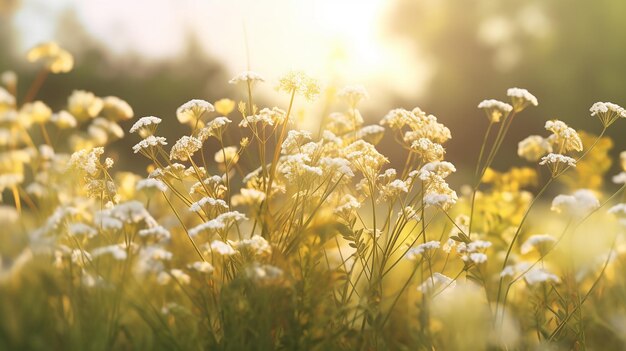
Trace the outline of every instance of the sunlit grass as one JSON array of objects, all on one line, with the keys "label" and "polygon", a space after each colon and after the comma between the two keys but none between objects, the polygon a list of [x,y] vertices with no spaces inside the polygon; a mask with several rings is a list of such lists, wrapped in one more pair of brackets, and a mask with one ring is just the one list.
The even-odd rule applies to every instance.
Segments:
[{"label": "sunlit grass", "polygon": [[[283,107],[257,107],[254,97],[258,90],[275,88],[258,73],[246,71],[229,81],[241,89],[244,100],[224,98],[213,103],[194,98],[175,111],[135,119],[132,108],[118,97],[99,97],[87,91],[73,91],[64,110],[54,112],[43,102],[34,100],[48,73],[62,73],[73,67],[71,55],[54,44],[44,44],[28,54],[30,61],[43,61],[44,67],[24,98],[16,96],[17,77],[4,73],[0,90],[0,188],[2,192],[0,252],[0,344],[3,349],[184,349],[363,349],[522,350],[552,346],[558,350],[624,346],[626,281],[621,273],[624,258],[623,226],[626,215],[623,188],[603,193],[603,181],[611,163],[608,153],[613,144],[604,134],[626,111],[613,103],[594,103],[589,112],[600,120],[598,136],[577,131],[558,119],[545,122],[546,134],[530,136],[519,143],[520,166],[499,172],[491,168],[499,153],[509,131],[539,100],[525,89],[513,88],[506,92],[508,103],[491,99],[479,103],[490,122],[480,149],[467,155],[478,162],[458,194],[447,182],[457,168],[445,159],[445,145],[454,135],[439,119],[419,109],[393,109],[376,124],[367,125],[358,105],[371,97],[363,86],[350,86],[337,90],[338,102],[313,131],[298,129],[294,112],[304,100],[315,101],[322,91],[318,81],[301,72],[289,72],[276,85],[285,98]],[[150,162],[144,174],[116,171],[115,160],[107,156],[110,143],[121,138],[134,138],[137,144],[119,157]],[[188,132],[174,142],[158,134],[175,122],[185,125]],[[385,153],[401,154],[405,162],[393,169]],[[393,149],[376,148],[384,137],[397,141]],[[626,184],[626,172],[612,178],[619,185]],[[128,137],[119,123],[132,120]]]}]

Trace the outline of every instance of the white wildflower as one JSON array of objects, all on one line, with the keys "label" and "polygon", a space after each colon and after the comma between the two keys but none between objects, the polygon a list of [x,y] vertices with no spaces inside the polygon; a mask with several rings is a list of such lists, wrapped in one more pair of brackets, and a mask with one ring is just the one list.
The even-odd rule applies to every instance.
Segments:
[{"label": "white wildflower", "polygon": [[507,95],[511,98],[514,111],[519,112],[528,106],[532,104],[532,105],[537,106],[538,102],[537,98],[525,89],[517,88],[509,88],[507,91]]},{"label": "white wildflower", "polygon": [[433,251],[440,248],[440,241],[430,241],[425,243],[424,243],[417,246],[408,250],[405,256],[405,258],[411,261],[416,261],[419,257],[419,256],[429,252],[429,251]]},{"label": "white wildflower", "polygon": [[221,208],[228,209],[228,206],[224,200],[212,198],[212,197],[208,196],[204,197],[198,201],[190,205],[190,211],[194,212],[198,212],[203,208],[208,205],[212,208]]},{"label": "white wildflower", "polygon": [[237,251],[231,246],[227,243],[224,242],[220,240],[215,240],[211,242],[210,247],[212,251],[217,253],[222,256],[231,256],[237,254]]},{"label": "white wildflower", "polygon": [[251,71],[245,71],[243,72],[242,72],[236,76],[229,80],[229,84],[237,84],[242,82],[246,83],[248,82],[252,84],[256,83],[257,82],[264,82],[265,80],[261,75],[255,72]]},{"label": "white wildflower", "polygon": [[478,104],[478,108],[483,109],[491,123],[495,123],[500,122],[501,119],[506,117],[513,109],[513,106],[503,102],[496,100],[491,99],[489,100],[484,100]]},{"label": "white wildflower", "polygon": [[196,271],[200,273],[209,274],[213,272],[214,271],[214,267],[209,262],[203,261],[197,261],[188,265],[188,268]]},{"label": "white wildflower", "polygon": [[560,213],[567,213],[576,216],[582,216],[600,207],[600,203],[593,191],[586,189],[581,189],[576,191],[573,195],[559,195],[554,198],[552,202],[551,210]]},{"label": "white wildflower", "polygon": [[168,189],[168,188],[165,183],[157,179],[151,178],[146,178],[148,179],[143,179],[139,180],[136,184],[136,190],[139,191],[143,189],[148,189],[155,188],[160,191],[165,193]]},{"label": "white wildflower", "polygon": [[162,122],[162,119],[154,116],[145,116],[147,117],[142,117],[136,122],[133,125],[129,131],[130,133],[134,133],[139,131],[143,129],[150,130],[151,132],[155,132],[156,126]]},{"label": "white wildflower", "polygon": [[187,136],[183,136],[178,140],[172,148],[170,154],[170,160],[176,160],[185,161],[194,154],[194,153],[202,148],[202,142],[198,139],[194,137]]},{"label": "white wildflower", "polygon": [[521,245],[521,253],[526,254],[530,252],[535,249],[542,253],[553,244],[557,241],[555,238],[547,234],[536,234],[531,236]]}]

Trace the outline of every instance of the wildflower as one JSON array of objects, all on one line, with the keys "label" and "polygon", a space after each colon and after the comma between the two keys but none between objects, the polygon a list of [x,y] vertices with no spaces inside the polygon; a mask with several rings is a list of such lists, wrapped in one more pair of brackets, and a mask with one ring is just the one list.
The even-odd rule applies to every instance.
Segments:
[{"label": "wildflower", "polygon": [[222,163],[233,164],[237,163],[237,162],[239,158],[238,150],[236,146],[229,146],[220,150],[215,153],[214,160],[218,163]]},{"label": "wildflower", "polygon": [[338,216],[346,217],[350,215],[355,210],[361,207],[361,203],[353,196],[349,194],[345,194],[341,199],[338,206],[334,207],[333,213],[340,215]]},{"label": "wildflower", "polygon": [[[541,158],[540,165],[548,165],[551,171],[553,177],[558,175],[568,167],[576,167],[576,160],[570,157],[560,154],[551,153]],[[567,167],[561,167],[561,164],[565,166]]]},{"label": "wildflower", "polygon": [[399,130],[406,126],[410,126],[415,124],[417,120],[416,116],[410,111],[404,109],[398,108],[390,111],[384,116],[380,123],[382,125],[386,125],[390,128],[395,130]]},{"label": "wildflower", "polygon": [[132,147],[134,153],[140,152],[148,157],[152,157],[155,153],[155,149],[158,147],[167,145],[166,138],[157,136],[150,135]]},{"label": "wildflower", "polygon": [[482,109],[486,112],[487,117],[491,123],[498,123],[502,119],[507,117],[509,113],[513,110],[512,106],[506,103],[496,100],[490,99],[492,100],[484,100],[478,104],[478,108]]},{"label": "wildflower", "polygon": [[158,225],[154,219],[150,214],[145,208],[141,202],[134,200],[121,203],[109,210],[108,215],[128,224],[139,223],[144,223],[149,226],[153,227]]},{"label": "wildflower", "polygon": [[517,88],[511,88],[507,90],[507,94],[511,99],[514,112],[520,112],[530,105],[537,106],[538,104],[537,98],[525,89]]},{"label": "wildflower", "polygon": [[362,172],[364,174],[369,174],[373,176],[384,164],[389,162],[385,156],[379,153],[373,145],[362,140],[357,140],[346,147],[343,151],[345,158],[351,161],[355,168]]},{"label": "wildflower", "polygon": [[35,123],[42,124],[47,122],[51,118],[52,112],[50,108],[47,105],[40,101],[34,101],[36,102],[28,103],[24,104],[20,110],[19,114],[19,118],[28,120],[31,123]]},{"label": "wildflower", "polygon": [[206,126],[200,130],[198,134],[198,138],[200,141],[204,141],[208,139],[208,137],[214,137],[221,141],[222,135],[227,125],[231,123],[232,121],[226,117],[221,116],[215,118],[209,122],[208,122]]},{"label": "wildflower", "polygon": [[600,207],[600,202],[591,190],[587,189],[581,189],[576,191],[573,195],[557,195],[552,202],[551,210],[560,213],[568,213],[577,216],[582,216]]},{"label": "wildflower", "polygon": [[173,254],[159,246],[155,246],[153,245],[147,247],[143,249],[142,255],[143,255],[153,261],[169,261],[173,258]]},{"label": "wildflower", "polygon": [[176,160],[185,161],[193,155],[194,153],[202,148],[202,142],[198,139],[194,137],[187,136],[183,136],[178,140],[172,148],[170,154],[170,160]]},{"label": "wildflower", "polygon": [[235,105],[235,101],[229,99],[223,98],[219,100],[218,100],[214,103],[215,111],[220,114],[224,116],[226,116],[231,113],[234,109]]},{"label": "wildflower", "polygon": [[281,279],[283,275],[283,271],[279,268],[271,265],[262,265],[256,262],[252,265],[246,268],[246,273],[247,277],[257,283],[266,284],[270,284],[275,283]]},{"label": "wildflower", "polygon": [[311,132],[304,130],[290,130],[284,140],[281,146],[281,154],[287,154],[291,153],[296,152],[299,147],[306,141],[311,139]]},{"label": "wildflower", "polygon": [[626,172],[620,172],[620,173],[612,177],[612,181],[617,184],[626,184]]},{"label": "wildflower", "polygon": [[467,252],[474,252],[478,250],[483,250],[488,248],[492,246],[492,243],[488,241],[482,240],[476,240],[466,245],[466,248]]},{"label": "wildflower", "polygon": [[162,122],[162,119],[154,116],[148,116],[140,118],[137,122],[135,122],[129,131],[131,133],[140,132],[145,130],[148,135],[152,135],[156,130],[157,126]]},{"label": "wildflower", "polygon": [[215,199],[211,197],[205,196],[207,197],[204,197],[198,201],[190,205],[190,211],[195,212],[199,212],[203,207],[208,205],[212,208],[217,208],[222,207],[220,208],[228,209],[228,206],[224,200],[219,199]]},{"label": "wildflower", "polygon": [[487,261],[488,258],[486,254],[478,252],[474,252],[474,253],[469,254],[469,260],[476,264],[481,264]]},{"label": "wildflower", "polygon": [[124,137],[124,131],[116,122],[108,120],[101,117],[99,117],[94,119],[88,128],[88,133],[95,139],[96,139],[95,135],[99,133],[103,133],[103,140],[97,145],[104,145],[109,139],[109,137],[120,139]]},{"label": "wildflower", "polygon": [[521,249],[521,254],[526,254],[530,252],[534,249],[543,254],[545,253],[556,240],[555,238],[549,235],[545,234],[535,234],[537,235],[532,235],[522,244]]},{"label": "wildflower", "polygon": [[377,125],[370,125],[362,127],[358,130],[356,135],[357,139],[361,139],[374,145],[378,144],[382,139],[384,135],[385,129],[384,127]]},{"label": "wildflower", "polygon": [[[406,125],[411,129],[403,134],[403,139],[409,146],[414,141],[420,138],[426,138],[435,143],[443,144],[451,138],[451,134],[449,129],[439,122],[435,116],[426,114],[420,109],[416,107],[407,115],[407,111],[402,110],[400,114],[401,118],[399,121],[388,120],[388,121],[383,120],[380,124],[385,124],[389,123],[393,124],[398,123],[402,126]],[[400,131],[400,127],[394,127],[390,125],[391,128]]]},{"label": "wildflower", "polygon": [[169,271],[171,275],[174,279],[176,279],[179,284],[183,285],[187,285],[189,284],[191,280],[190,276],[183,272],[182,270],[178,269],[173,269]]},{"label": "wildflower", "polygon": [[107,96],[102,99],[103,103],[103,107],[101,113],[105,117],[113,121],[120,121],[127,120],[131,119],[134,115],[133,109],[131,107],[127,102],[115,96]]},{"label": "wildflower", "polygon": [[266,255],[271,254],[272,249],[270,245],[267,240],[262,237],[258,235],[253,235],[250,239],[246,239],[239,241],[231,241],[229,242],[236,250],[241,251],[247,251],[251,252],[256,255]]},{"label": "wildflower", "polygon": [[68,99],[68,110],[78,121],[82,122],[96,117],[101,111],[104,106],[103,100],[90,92],[81,90],[74,90]]},{"label": "wildflower", "polygon": [[533,268],[524,274],[524,278],[526,282],[530,285],[535,285],[539,283],[544,283],[551,282],[560,283],[560,278],[556,275],[542,268]]},{"label": "wildflower", "polygon": [[409,189],[407,183],[399,179],[395,179],[387,184],[382,186],[380,192],[379,197],[380,195],[379,201],[393,201],[402,193],[408,193]]},{"label": "wildflower", "polygon": [[553,133],[548,140],[554,145],[559,148],[562,153],[573,150],[576,151],[582,151],[583,147],[582,142],[579,135],[574,129],[567,126],[564,122],[557,120],[546,121],[545,128]]},{"label": "wildflower", "polygon": [[231,225],[237,221],[245,220],[248,218],[246,216],[237,211],[229,211],[231,212],[226,212],[219,215],[215,218],[199,225],[189,230],[189,236],[195,236],[206,231],[215,231],[219,230],[224,229]]},{"label": "wildflower", "polygon": [[235,206],[244,205],[258,205],[262,203],[266,197],[266,193],[257,189],[241,188],[240,193],[232,197],[231,203]]},{"label": "wildflower", "polygon": [[81,222],[77,223],[70,223],[68,226],[68,232],[70,236],[85,236],[89,238],[95,237],[97,235],[97,231],[93,228],[85,223],[79,223]]},{"label": "wildflower", "polygon": [[[347,159],[339,157],[322,157],[319,162],[320,165],[324,171],[330,174],[334,173],[341,176],[345,179],[350,179],[355,176],[352,170],[350,162]],[[333,177],[333,181],[337,181],[337,177]]]},{"label": "wildflower", "polygon": [[77,122],[74,116],[64,110],[62,110],[57,113],[52,114],[50,120],[53,123],[59,128],[64,129],[73,128],[77,126]]},{"label": "wildflower", "polygon": [[138,235],[141,237],[152,237],[156,239],[156,241],[165,241],[170,239],[171,235],[169,231],[165,228],[162,226],[158,225],[151,228],[148,228],[142,229],[138,231]]},{"label": "wildflower", "polygon": [[228,244],[222,241],[218,240],[215,240],[211,242],[210,247],[212,251],[217,253],[222,256],[231,256],[237,254],[237,251],[232,247]]},{"label": "wildflower", "polygon": [[347,86],[341,89],[337,94],[338,97],[344,100],[353,108],[357,105],[360,101],[369,99],[369,94],[363,86],[359,85],[355,85],[353,86]]},{"label": "wildflower", "polygon": [[620,106],[609,102],[595,102],[590,109],[591,116],[597,116],[600,120],[604,127],[607,128],[619,118],[626,118],[626,110]]},{"label": "wildflower", "polygon": [[279,166],[278,171],[284,175],[291,182],[298,182],[308,176],[317,177],[321,176],[323,173],[322,168],[309,165],[311,160],[309,156],[304,153],[299,153],[283,157],[282,162]]},{"label": "wildflower", "polygon": [[239,124],[240,127],[247,127],[261,122],[262,127],[279,125],[283,123],[286,117],[286,112],[279,108],[273,107],[272,109],[264,108],[255,115],[245,117]]},{"label": "wildflower", "polygon": [[168,188],[167,187],[163,182],[157,179],[149,178],[147,179],[143,179],[138,181],[136,185],[136,190],[140,190],[144,189],[155,188],[160,191],[162,192],[166,192]]},{"label": "wildflower", "polygon": [[[1,87],[0,88],[0,107],[12,107],[15,105],[16,101],[15,97],[5,89]],[[2,111],[1,108],[0,111]]]},{"label": "wildflower", "polygon": [[110,254],[115,260],[125,260],[127,257],[127,251],[120,245],[117,244],[101,247],[96,248],[91,251],[92,257],[98,257],[106,254]]},{"label": "wildflower", "polygon": [[229,80],[229,84],[236,84],[244,82],[247,83],[254,84],[257,82],[264,82],[265,80],[261,75],[255,72],[251,71],[244,71],[236,76]]},{"label": "wildflower", "polygon": [[453,288],[457,285],[455,280],[440,273],[436,272],[430,277],[426,278],[422,284],[418,286],[417,290],[423,293],[438,293],[448,288],[448,287]]},{"label": "wildflower", "polygon": [[[13,71],[4,71],[0,76],[0,83],[2,84],[10,90],[14,92],[17,85],[18,79],[18,78],[17,74]],[[1,97],[0,100],[1,102]]]},{"label": "wildflower", "polygon": [[445,210],[452,205],[454,205],[458,199],[457,194],[453,191],[449,193],[430,193],[424,196],[424,205],[427,207],[431,206],[435,207],[439,207]]},{"label": "wildflower", "polygon": [[196,271],[200,273],[209,274],[213,272],[214,271],[214,267],[209,262],[203,261],[197,261],[188,265],[188,268]]},{"label": "wildflower", "polygon": [[177,118],[180,123],[184,124],[189,123],[193,124],[198,122],[204,114],[209,113],[215,111],[214,106],[208,102],[204,100],[198,99],[192,99],[179,107],[176,112]]},{"label": "wildflower", "polygon": [[85,267],[88,263],[92,261],[92,257],[90,253],[84,250],[80,249],[73,249],[70,254],[70,258],[71,262],[81,267]]},{"label": "wildflower", "polygon": [[429,241],[407,251],[405,258],[411,261],[416,261],[420,255],[424,255],[429,252],[440,248],[440,241]]},{"label": "wildflower", "polygon": [[457,171],[455,167],[452,163],[445,161],[434,161],[426,164],[418,171],[417,175],[421,180],[426,181],[432,180],[437,177],[444,178]]},{"label": "wildflower", "polygon": [[98,147],[91,150],[81,150],[77,152],[73,153],[69,161],[69,166],[75,168],[84,172],[88,175],[92,177],[96,177],[101,169],[101,165],[99,160],[100,156],[104,153],[104,149],[102,147]]},{"label": "wildflower", "polygon": [[28,51],[27,56],[27,60],[30,62],[43,61],[46,69],[53,73],[66,73],[72,70],[74,63],[73,56],[67,51],[63,49],[55,42],[49,42],[47,43],[39,44]]},{"label": "wildflower", "polygon": [[298,94],[310,101],[315,99],[319,95],[320,89],[318,82],[302,72],[292,71],[280,79],[279,83],[278,90],[291,94]]},{"label": "wildflower", "polygon": [[538,162],[545,154],[553,152],[552,147],[548,141],[548,140],[538,135],[532,135],[519,142],[518,147],[518,156],[523,158],[530,162]]},{"label": "wildflower", "polygon": [[420,158],[424,162],[429,162],[440,161],[444,158],[445,150],[442,145],[433,142],[429,139],[425,138],[420,138],[414,141],[411,145],[411,151],[415,152]]},{"label": "wildflower", "polygon": [[607,212],[610,214],[617,215],[626,216],[626,203],[620,203],[611,207]]}]

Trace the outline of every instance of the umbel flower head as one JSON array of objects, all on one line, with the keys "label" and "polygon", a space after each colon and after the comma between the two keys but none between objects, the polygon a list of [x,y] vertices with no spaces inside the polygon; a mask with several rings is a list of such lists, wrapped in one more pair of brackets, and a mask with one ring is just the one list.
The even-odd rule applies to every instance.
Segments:
[{"label": "umbel flower head", "polygon": [[619,105],[608,102],[595,102],[590,109],[591,116],[597,116],[605,128],[609,127],[613,123],[619,118],[626,118],[626,110]]},{"label": "umbel flower head", "polygon": [[483,109],[485,112],[490,122],[495,123],[500,122],[501,119],[505,119],[508,115],[513,109],[512,105],[493,99],[488,100],[484,100],[478,104],[478,108]]},{"label": "umbel flower head", "polygon": [[210,103],[204,100],[198,99],[192,99],[179,107],[176,112],[179,122],[183,124],[189,123],[193,125],[199,121],[204,114],[209,113],[215,111],[214,106]]},{"label": "umbel flower head", "polygon": [[363,86],[359,85],[354,85],[352,86],[347,86],[341,89],[337,94],[338,97],[346,101],[350,107],[355,107],[360,101],[369,99],[369,94]]},{"label": "umbel flower head", "polygon": [[194,154],[194,153],[202,148],[202,142],[198,139],[194,137],[187,136],[183,136],[178,140],[172,148],[170,154],[170,160],[176,160],[185,161]]},{"label": "umbel flower head", "polygon": [[279,82],[278,90],[286,92],[290,94],[294,93],[303,97],[310,101],[314,100],[320,94],[320,87],[318,81],[300,71],[292,71],[281,78]]},{"label": "umbel flower head", "polygon": [[73,56],[67,51],[63,49],[55,42],[49,42],[40,44],[29,50],[27,54],[27,60],[30,62],[42,61],[47,70],[53,73],[66,73],[72,70],[74,63]]},{"label": "umbel flower head", "polygon": [[255,72],[251,71],[244,71],[231,79],[229,82],[230,84],[247,83],[253,84],[257,82],[264,82],[265,80],[261,75]]},{"label": "umbel flower head", "polygon": [[525,89],[517,88],[511,88],[507,90],[507,94],[511,99],[514,112],[520,112],[530,105],[537,106],[538,102],[537,98]]}]

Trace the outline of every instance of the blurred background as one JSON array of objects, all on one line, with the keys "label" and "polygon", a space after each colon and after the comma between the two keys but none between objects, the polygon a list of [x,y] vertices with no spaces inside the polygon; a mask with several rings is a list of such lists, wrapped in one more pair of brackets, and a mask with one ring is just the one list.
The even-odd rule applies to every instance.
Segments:
[{"label": "blurred background", "polygon": [[[261,106],[287,103],[273,90],[276,80],[290,69],[301,69],[320,79],[326,88],[362,83],[372,97],[360,110],[369,123],[377,123],[390,109],[419,107],[435,115],[452,130],[453,139],[446,146],[450,160],[461,167],[471,167],[475,162],[488,119],[476,107],[481,100],[491,98],[507,101],[506,89],[514,86],[528,89],[539,99],[539,107],[526,109],[518,118],[499,159],[498,168],[523,163],[516,155],[517,142],[530,134],[546,134],[542,127],[546,119],[560,118],[575,128],[599,133],[601,126],[596,117],[590,117],[589,108],[595,101],[609,101],[625,106],[626,100],[626,2],[611,0],[525,0],[298,0],[154,0],[146,1],[108,0],[0,0],[0,72],[11,68],[20,75],[20,92],[24,93],[38,71],[24,61],[25,52],[33,45],[54,39],[76,56],[76,68],[68,74],[50,76],[38,97],[58,111],[74,88],[89,90],[100,96],[115,95],[129,102],[138,116],[155,115],[169,120],[166,136],[176,138],[186,131],[175,122],[175,108],[193,97],[213,101],[225,97],[237,100],[244,98],[242,92],[227,83],[232,76],[247,69],[259,72],[268,80],[256,102]],[[626,124],[619,121],[607,132],[617,142],[611,153],[614,157],[626,147]],[[128,138],[119,142],[119,150],[128,150],[134,141]],[[133,168],[133,158],[125,158],[120,167]]]}]

